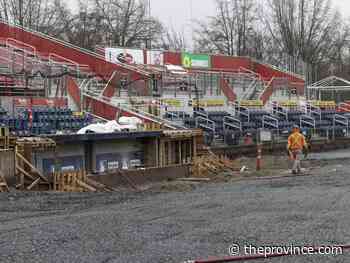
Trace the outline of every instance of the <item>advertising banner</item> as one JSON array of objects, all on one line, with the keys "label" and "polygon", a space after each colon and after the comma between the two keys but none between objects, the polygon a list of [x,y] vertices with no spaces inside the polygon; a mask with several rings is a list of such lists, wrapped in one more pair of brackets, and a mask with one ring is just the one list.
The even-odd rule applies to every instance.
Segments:
[{"label": "advertising banner", "polygon": [[186,68],[210,68],[211,66],[211,62],[210,55],[204,54],[196,54],[186,53],[182,53],[182,66]]},{"label": "advertising banner", "polygon": [[144,57],[143,50],[139,49],[134,49],[114,48],[106,48],[105,51],[105,59],[110,62],[114,63],[135,64],[144,64]]},{"label": "advertising banner", "polygon": [[[202,107],[221,107],[225,106],[225,100],[219,99],[208,99],[206,100],[200,100],[199,102],[199,106]],[[192,106],[196,107],[198,102],[195,100],[190,100],[189,102],[189,106]]]},{"label": "advertising banner", "polygon": [[162,51],[150,50],[148,51],[147,52],[147,64],[154,65],[164,65],[164,55]]},{"label": "advertising banner", "polygon": [[182,105],[182,101],[177,99],[163,99],[162,101],[164,105],[174,107],[181,107]]}]

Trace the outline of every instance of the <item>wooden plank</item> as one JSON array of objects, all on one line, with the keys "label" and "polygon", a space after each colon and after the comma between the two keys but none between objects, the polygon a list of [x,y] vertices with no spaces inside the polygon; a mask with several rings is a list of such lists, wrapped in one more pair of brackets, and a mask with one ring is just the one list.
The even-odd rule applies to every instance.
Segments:
[{"label": "wooden plank", "polygon": [[89,191],[93,192],[97,192],[97,189],[87,184],[80,180],[77,180],[77,184],[83,188]]},{"label": "wooden plank", "polygon": [[210,180],[210,178],[178,178],[177,181],[181,181],[196,182],[209,182]]},{"label": "wooden plank", "polygon": [[30,190],[37,185],[38,185],[41,180],[41,178],[37,178],[31,185],[27,187],[27,190]]},{"label": "wooden plank", "polygon": [[24,157],[20,154],[21,153],[16,152],[16,155],[25,163],[35,172],[36,172],[41,179],[46,182],[49,182],[47,178],[41,174],[41,172],[36,168]]},{"label": "wooden plank", "polygon": [[[37,179],[35,178],[31,175],[25,171],[25,170],[18,166],[15,168],[23,175],[24,175],[30,179],[34,181],[35,180]],[[21,179],[21,182],[22,186],[24,182],[23,183]]]}]

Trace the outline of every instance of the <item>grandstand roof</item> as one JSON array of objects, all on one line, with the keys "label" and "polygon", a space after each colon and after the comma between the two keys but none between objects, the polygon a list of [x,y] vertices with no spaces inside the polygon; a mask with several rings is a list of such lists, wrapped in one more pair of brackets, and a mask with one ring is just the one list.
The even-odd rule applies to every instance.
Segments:
[{"label": "grandstand roof", "polygon": [[331,76],[312,84],[309,87],[308,85],[308,89],[325,90],[350,90],[350,81],[347,80],[336,76]]}]

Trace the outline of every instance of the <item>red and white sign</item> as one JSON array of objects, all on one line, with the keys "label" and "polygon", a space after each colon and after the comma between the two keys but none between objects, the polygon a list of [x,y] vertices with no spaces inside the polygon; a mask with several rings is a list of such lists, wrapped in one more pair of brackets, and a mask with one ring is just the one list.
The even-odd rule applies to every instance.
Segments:
[{"label": "red and white sign", "polygon": [[105,51],[105,59],[110,62],[114,63],[135,64],[144,64],[144,54],[143,50],[139,49],[133,49],[113,48],[106,48]]}]

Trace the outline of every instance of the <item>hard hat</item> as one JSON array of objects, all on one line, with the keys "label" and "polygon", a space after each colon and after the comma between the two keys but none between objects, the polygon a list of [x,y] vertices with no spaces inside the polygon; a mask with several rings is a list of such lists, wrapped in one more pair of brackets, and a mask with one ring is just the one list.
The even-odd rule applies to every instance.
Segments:
[{"label": "hard hat", "polygon": [[292,128],[295,129],[300,129],[298,125],[294,124]]}]

